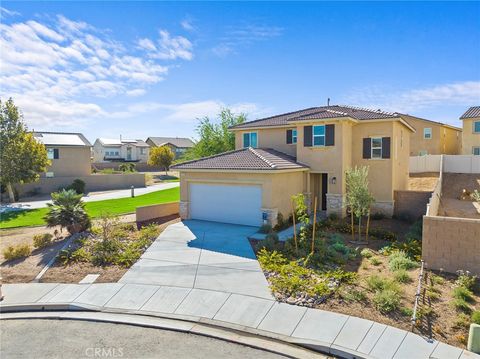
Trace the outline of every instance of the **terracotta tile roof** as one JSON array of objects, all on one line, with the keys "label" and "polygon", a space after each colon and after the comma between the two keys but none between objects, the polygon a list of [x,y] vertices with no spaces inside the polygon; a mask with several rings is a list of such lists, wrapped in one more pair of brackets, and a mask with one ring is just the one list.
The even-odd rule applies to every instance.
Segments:
[{"label": "terracotta tile roof", "polygon": [[286,126],[292,121],[318,119],[322,119],[342,117],[348,116],[358,120],[362,120],[381,119],[398,117],[398,115],[384,111],[360,108],[351,106],[337,105],[328,106],[314,107],[279,115],[251,121],[231,127],[233,129],[237,129],[257,127],[280,126]]},{"label": "terracotta tile roof", "polygon": [[459,118],[462,119],[466,119],[480,117],[480,106],[472,106]]},{"label": "terracotta tile roof", "polygon": [[242,149],[226,152],[213,156],[185,162],[171,167],[173,169],[181,170],[184,169],[227,170],[282,170],[308,168],[308,166],[298,163],[294,157],[272,149],[264,148],[249,148]]}]

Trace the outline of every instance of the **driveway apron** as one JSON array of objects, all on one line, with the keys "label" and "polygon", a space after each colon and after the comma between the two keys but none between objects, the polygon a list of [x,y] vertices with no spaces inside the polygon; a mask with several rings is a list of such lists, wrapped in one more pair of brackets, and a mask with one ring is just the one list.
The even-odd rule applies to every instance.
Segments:
[{"label": "driveway apron", "polygon": [[222,291],[272,299],[268,284],[247,238],[258,230],[254,227],[193,220],[188,220],[168,226],[164,231],[122,278],[120,282],[124,283],[149,284]]}]

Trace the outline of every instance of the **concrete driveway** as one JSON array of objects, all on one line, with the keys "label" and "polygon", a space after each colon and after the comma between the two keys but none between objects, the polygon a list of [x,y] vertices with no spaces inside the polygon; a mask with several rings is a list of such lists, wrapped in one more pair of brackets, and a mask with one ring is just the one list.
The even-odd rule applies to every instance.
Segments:
[{"label": "concrete driveway", "polygon": [[121,278],[120,283],[150,284],[203,289],[230,292],[255,296],[268,299],[272,298],[267,282],[247,238],[258,230],[254,227],[192,220],[188,220],[169,226],[146,251],[138,262]]}]

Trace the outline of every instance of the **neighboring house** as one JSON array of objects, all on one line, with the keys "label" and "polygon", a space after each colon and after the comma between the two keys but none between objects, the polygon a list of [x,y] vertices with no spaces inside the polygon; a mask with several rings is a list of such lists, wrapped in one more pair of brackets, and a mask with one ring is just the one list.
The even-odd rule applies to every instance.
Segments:
[{"label": "neighboring house", "polygon": [[168,137],[147,137],[146,143],[153,147],[169,146],[174,153],[176,158],[181,157],[186,151],[194,146],[194,144],[192,140],[188,138]]},{"label": "neighboring house", "polygon": [[463,123],[462,148],[462,154],[467,155],[480,155],[480,106],[475,106],[469,108],[460,118]]},{"label": "neighboring house", "polygon": [[415,132],[414,128],[398,115],[379,111],[343,106],[326,106],[311,108],[244,123],[230,128],[235,134],[236,150],[210,157],[182,163],[171,168],[180,171],[181,184],[180,209],[181,217],[259,226],[265,219],[275,224],[278,213],[287,216],[292,212],[291,195],[304,192],[310,204],[317,198],[318,208],[329,213],[345,214],[345,171],[354,166],[368,165],[370,189],[376,200],[373,211],[391,215],[394,209],[394,190],[406,190],[408,185],[410,134]]},{"label": "neighboring house", "polygon": [[108,162],[141,162],[143,163],[148,161],[149,151],[149,145],[142,140],[116,139],[98,138],[95,142],[93,148],[93,160],[95,163]]},{"label": "neighboring house", "polygon": [[51,163],[46,172],[41,177],[78,177],[91,175],[91,143],[80,133],[44,132],[40,132],[34,131],[33,134],[36,140],[44,144],[47,149],[47,155]]},{"label": "neighboring house", "polygon": [[455,155],[461,153],[462,129],[454,126],[417,117],[411,115],[398,113],[401,117],[409,123],[417,131],[410,135],[410,156],[446,154]]}]

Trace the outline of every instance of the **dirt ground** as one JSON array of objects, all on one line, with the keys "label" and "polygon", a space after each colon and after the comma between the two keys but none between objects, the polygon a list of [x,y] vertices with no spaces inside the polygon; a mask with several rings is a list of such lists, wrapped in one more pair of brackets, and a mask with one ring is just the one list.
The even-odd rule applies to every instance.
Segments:
[{"label": "dirt ground", "polygon": [[443,173],[442,196],[440,204],[439,215],[443,216],[454,217],[471,218],[480,219],[480,204],[469,200],[461,200],[460,197],[464,189],[470,192],[476,190],[480,190],[480,174],[467,174]]},{"label": "dirt ground", "polygon": [[439,173],[433,172],[427,173],[411,173],[409,177],[409,182],[408,189],[414,191],[433,191],[439,177]]}]

